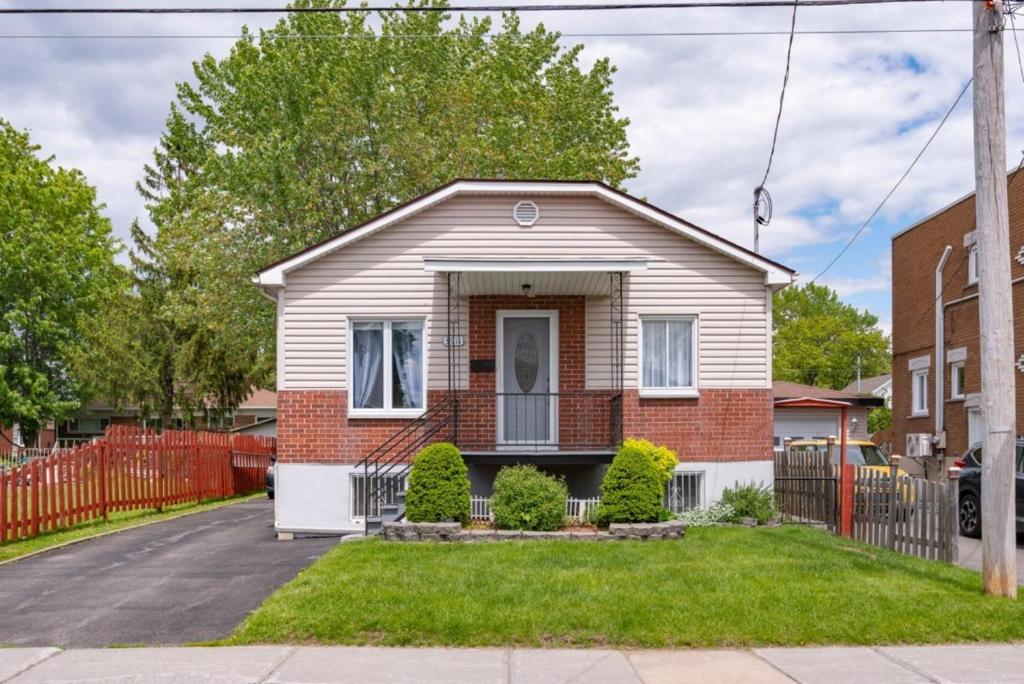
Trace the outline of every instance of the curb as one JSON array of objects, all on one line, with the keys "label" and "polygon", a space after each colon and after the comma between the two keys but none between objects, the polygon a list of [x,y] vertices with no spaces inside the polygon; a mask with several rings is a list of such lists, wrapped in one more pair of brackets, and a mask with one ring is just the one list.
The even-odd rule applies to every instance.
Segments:
[{"label": "curb", "polygon": [[198,510],[183,510],[176,514],[156,520],[144,520],[136,524],[123,527],[117,529],[104,531],[91,535],[63,542],[12,558],[0,561],[1,567],[40,555],[66,548],[73,545],[155,524],[166,522],[180,518],[222,508],[227,506],[234,505],[259,498],[257,493],[249,496],[239,497],[229,501],[224,501],[204,507]]}]

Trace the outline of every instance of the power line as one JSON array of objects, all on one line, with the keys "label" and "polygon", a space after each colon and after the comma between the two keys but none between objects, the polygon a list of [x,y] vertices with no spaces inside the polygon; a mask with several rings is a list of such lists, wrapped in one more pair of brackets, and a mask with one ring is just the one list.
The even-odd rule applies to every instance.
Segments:
[{"label": "power line", "polygon": [[[763,31],[688,31],[666,32],[557,32],[560,38],[646,38],[790,36],[791,31]],[[258,34],[233,33],[229,34],[0,34],[0,39],[235,39],[258,37]],[[351,34],[273,34],[274,39],[293,40],[406,40],[459,39],[463,36],[448,34]],[[968,28],[898,28],[894,29],[821,29],[795,30],[794,35],[860,35],[893,34],[973,33],[976,29]],[[488,33],[481,37],[494,38],[502,34]],[[476,35],[464,37],[476,39]]]},{"label": "power line", "polygon": [[826,273],[848,250],[877,215],[911,172],[943,127],[961,100],[973,81],[973,75],[965,84],[954,101],[940,121],[936,128],[900,178],[889,191],[867,219],[858,229],[846,244],[824,269],[817,274],[810,282],[813,283]]},{"label": "power line", "polygon": [[[434,13],[460,12],[464,13],[519,12],[613,11],[674,9],[792,7],[798,0],[689,0],[682,2],[551,4],[419,6],[270,7],[258,7],[96,7],[0,8],[0,15],[11,14],[278,14],[301,13]],[[800,0],[802,6],[830,6],[896,4],[917,4],[927,2],[970,2],[974,0]]]},{"label": "power line", "polygon": [[[667,32],[558,32],[560,38],[644,38],[789,36],[791,31],[763,31],[689,31]],[[258,37],[258,34],[227,34],[0,34],[0,39],[235,39]],[[293,40],[403,40],[457,39],[463,36],[449,34],[392,34],[388,35],[374,34],[274,34],[274,39]],[[847,35],[973,33],[976,29],[968,28],[899,28],[895,29],[821,29],[795,30],[794,35]],[[494,33],[483,34],[483,38],[492,38],[501,35]],[[476,39],[475,35],[465,37]]]},{"label": "power line", "polygon": [[[769,176],[776,147],[783,109],[786,90],[788,83],[790,73],[792,50],[795,34],[797,11],[797,4],[794,4],[792,14],[790,31],[786,56],[785,70],[780,93],[777,113],[768,160],[762,181],[758,187],[759,191],[763,189]],[[759,194],[756,189],[755,194]]]}]

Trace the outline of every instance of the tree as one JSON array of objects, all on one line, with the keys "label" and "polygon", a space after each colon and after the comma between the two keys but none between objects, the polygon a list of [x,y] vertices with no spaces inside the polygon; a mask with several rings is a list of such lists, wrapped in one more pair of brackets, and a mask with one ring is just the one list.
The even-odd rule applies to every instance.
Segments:
[{"label": "tree", "polygon": [[868,415],[868,433],[873,434],[891,427],[892,423],[892,413],[890,408],[885,406],[874,408]]},{"label": "tree", "polygon": [[866,310],[861,311],[841,301],[836,292],[825,286],[809,283],[804,286],[792,286],[775,293],[773,302],[774,379],[838,389],[844,388],[856,379],[859,355],[862,377],[890,372],[891,360],[888,337],[877,327],[878,318]]},{"label": "tree", "polygon": [[[491,19],[461,19],[449,27],[447,14],[381,12],[377,27],[363,14],[293,14],[256,36],[247,31],[224,60],[208,56],[194,65],[194,82],[180,84],[164,138],[184,137],[193,153],[180,190],[146,197],[157,232],[151,258],[172,274],[166,307],[185,336],[176,345],[175,386],[207,393],[229,406],[254,385],[272,385],[275,356],[274,309],[250,282],[259,267],[342,231],[457,177],[596,179],[618,186],[637,173],[638,161],[628,153],[625,118],[619,117],[612,100],[610,62],[598,59],[587,71],[579,66],[580,46],[566,49],[543,26],[523,33],[515,15],[505,15],[500,32],[491,35]],[[157,151],[156,169],[168,146]]]},{"label": "tree", "polygon": [[113,262],[119,247],[108,220],[100,214],[104,206],[96,201],[96,192],[79,171],[56,166],[52,158],[39,158],[39,146],[32,144],[28,135],[0,118],[0,423],[7,428],[17,423],[29,439],[50,420],[64,420],[81,404],[82,386],[72,371],[72,360],[89,328],[96,327],[109,294],[123,284],[123,272]]}]

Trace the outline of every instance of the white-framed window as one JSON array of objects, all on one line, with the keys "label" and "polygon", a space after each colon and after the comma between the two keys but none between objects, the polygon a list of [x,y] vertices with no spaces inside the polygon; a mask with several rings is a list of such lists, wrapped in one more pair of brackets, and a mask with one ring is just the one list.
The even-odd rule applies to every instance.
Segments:
[{"label": "white-framed window", "polygon": [[703,507],[704,473],[700,471],[692,472],[676,472],[667,485],[665,503],[665,507],[674,513],[681,513],[687,510]]},{"label": "white-framed window", "polygon": [[911,374],[911,416],[923,416],[928,414],[928,379],[929,373],[928,369],[915,370]]},{"label": "white-framed window", "polygon": [[348,387],[350,415],[368,417],[415,417],[422,413],[426,405],[425,321],[421,319],[351,319],[349,323]]},{"label": "white-framed window", "polygon": [[697,371],[697,318],[693,316],[642,316],[639,328],[640,368],[640,394],[647,396],[696,396],[698,388]]},{"label": "white-framed window", "polygon": [[979,257],[977,244],[969,246],[968,259],[967,284],[972,285],[978,283],[979,267]]},{"label": "white-framed window", "polygon": [[950,369],[950,399],[964,399],[966,394],[965,391],[965,362],[956,362],[951,364]]},{"label": "white-framed window", "polygon": [[975,407],[967,410],[967,421],[968,447],[981,443],[983,436],[983,427],[982,412],[980,407]]}]

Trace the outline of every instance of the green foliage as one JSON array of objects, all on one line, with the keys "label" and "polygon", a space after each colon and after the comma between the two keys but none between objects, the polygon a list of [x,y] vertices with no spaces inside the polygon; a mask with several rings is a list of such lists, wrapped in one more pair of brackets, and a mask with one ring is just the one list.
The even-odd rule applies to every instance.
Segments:
[{"label": "green foliage", "polygon": [[882,406],[874,409],[869,413],[867,427],[869,434],[873,434],[882,430],[889,429],[892,425],[892,412],[890,407]]},{"label": "green foliage", "polygon": [[470,487],[467,468],[457,447],[449,443],[436,443],[426,447],[415,457],[409,478],[406,496],[406,518],[412,522],[440,522],[450,520],[468,524],[471,516]]},{"label": "green foliage", "polygon": [[696,508],[687,510],[677,516],[682,521],[689,527],[709,527],[719,524],[732,522],[736,517],[735,511],[731,505],[723,502],[719,502],[714,504],[706,509]]},{"label": "green foliage", "polygon": [[62,421],[81,405],[82,385],[72,371],[73,358],[80,351],[88,329],[103,325],[103,304],[113,291],[125,285],[124,275],[113,260],[119,248],[107,219],[100,214],[104,206],[96,200],[96,192],[79,171],[56,166],[51,158],[41,158],[28,136],[0,118],[0,320],[0,424],[8,427],[18,422],[26,436],[35,434],[48,420]]},{"label": "green foliage", "polygon": [[661,472],[666,484],[672,479],[678,461],[678,457],[675,451],[664,445],[656,445],[645,439],[628,438],[624,441],[623,446],[643,451],[648,454],[660,472]]},{"label": "green foliage", "polygon": [[598,515],[600,523],[655,522],[662,519],[663,503],[665,492],[665,480],[662,469],[654,462],[651,451],[628,441],[622,445],[605,475],[601,485],[601,500]]},{"label": "green foliage", "polygon": [[568,495],[567,487],[562,479],[541,472],[531,464],[503,467],[496,476],[490,504],[495,524],[499,529],[550,530],[558,529],[564,524],[566,502]]},{"label": "green foliage", "polygon": [[774,379],[838,389],[844,388],[856,379],[858,353],[860,355],[862,376],[870,376],[885,373],[892,369],[889,339],[878,327],[878,318],[866,310],[862,311],[842,302],[835,291],[825,286],[809,283],[804,286],[790,286],[775,293],[773,301],[773,325]]},{"label": "green foliage", "polygon": [[733,522],[737,522],[742,518],[747,517],[756,519],[760,523],[765,523],[775,516],[774,493],[769,485],[751,483],[742,485],[737,481],[732,488],[727,488],[722,492],[721,503],[731,506],[734,512]]},{"label": "green foliage", "polygon": [[[524,32],[513,13],[494,27],[490,18],[458,19],[439,13],[291,13],[270,29],[245,34],[222,60],[209,55],[194,64],[194,79],[180,85],[159,146],[139,188],[158,232],[151,245],[142,241],[136,249],[145,265],[135,271],[158,302],[156,308],[129,303],[150,320],[139,321],[140,333],[164,331],[163,342],[142,350],[154,358],[140,361],[137,395],[156,400],[154,389],[167,394],[181,391],[188,405],[194,396],[211,396],[230,407],[254,385],[272,386],[275,360],[275,309],[250,282],[258,268],[345,230],[457,177],[597,179],[618,187],[638,172],[638,160],[629,154],[625,119],[612,101],[612,65],[605,58],[580,66],[581,46],[566,48],[542,26]],[[295,6],[343,6],[342,0],[303,0]],[[116,349],[127,346],[128,333],[111,345]],[[324,39],[297,40],[310,34]]]}]

